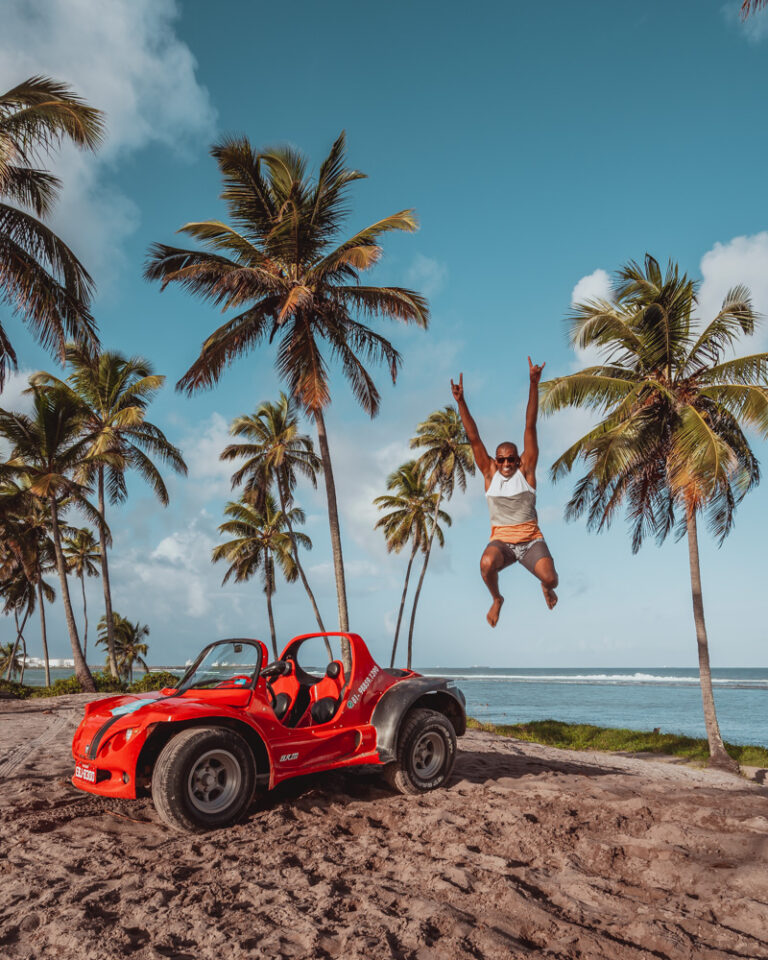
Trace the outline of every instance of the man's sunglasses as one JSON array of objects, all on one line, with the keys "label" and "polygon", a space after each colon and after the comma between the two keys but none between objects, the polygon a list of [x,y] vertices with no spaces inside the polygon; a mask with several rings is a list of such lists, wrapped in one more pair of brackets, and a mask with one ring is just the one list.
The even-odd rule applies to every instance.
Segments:
[{"label": "man's sunglasses", "polygon": [[517,455],[513,455],[511,456],[498,456],[495,458],[498,463],[502,463],[506,462],[513,463],[519,459]]}]

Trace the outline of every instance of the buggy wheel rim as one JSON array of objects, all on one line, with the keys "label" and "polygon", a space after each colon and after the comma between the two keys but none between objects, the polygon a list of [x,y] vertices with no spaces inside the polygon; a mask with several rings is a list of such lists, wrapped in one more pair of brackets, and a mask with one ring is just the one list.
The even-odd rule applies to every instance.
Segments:
[{"label": "buggy wheel rim", "polygon": [[223,749],[209,750],[197,759],[190,772],[187,785],[188,798],[194,808],[205,814],[215,814],[227,809],[237,798],[240,792],[242,781],[242,771],[239,763],[233,754]]},{"label": "buggy wheel rim", "polygon": [[443,738],[436,732],[426,732],[417,740],[413,750],[413,771],[417,778],[425,781],[434,777],[442,768],[446,753],[446,748]]}]

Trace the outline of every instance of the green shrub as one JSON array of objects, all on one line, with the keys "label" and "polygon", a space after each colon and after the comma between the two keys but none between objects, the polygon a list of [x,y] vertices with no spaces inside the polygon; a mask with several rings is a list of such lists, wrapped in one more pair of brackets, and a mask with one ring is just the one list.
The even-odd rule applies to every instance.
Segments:
[{"label": "green shrub", "polygon": [[31,688],[31,693],[28,695],[33,698],[39,698],[74,694],[83,692],[77,677],[73,673],[70,677],[57,679],[48,687]]},{"label": "green shrub", "polygon": [[4,679],[0,679],[0,696],[8,696],[15,699],[27,699],[30,695],[31,688],[14,681],[8,681]]},{"label": "green shrub", "polygon": [[111,692],[116,693],[125,692],[128,688],[125,682],[115,677],[108,672],[102,672],[93,674],[93,679],[97,692]]},{"label": "green shrub", "polygon": [[165,687],[175,687],[180,678],[176,675],[167,671],[159,671],[145,674],[142,678],[134,682],[127,687],[127,691],[133,693],[157,691]]}]

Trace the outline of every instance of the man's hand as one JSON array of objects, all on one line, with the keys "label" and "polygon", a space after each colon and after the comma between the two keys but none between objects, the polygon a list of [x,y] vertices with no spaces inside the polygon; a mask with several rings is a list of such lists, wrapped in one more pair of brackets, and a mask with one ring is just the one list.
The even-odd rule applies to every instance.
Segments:
[{"label": "man's hand", "polygon": [[532,363],[530,356],[528,358],[530,380],[532,384],[538,385],[543,370],[546,364],[536,365]]},{"label": "man's hand", "polygon": [[461,402],[463,399],[463,373],[460,373],[458,385],[451,378],[451,388],[453,397],[457,403]]}]

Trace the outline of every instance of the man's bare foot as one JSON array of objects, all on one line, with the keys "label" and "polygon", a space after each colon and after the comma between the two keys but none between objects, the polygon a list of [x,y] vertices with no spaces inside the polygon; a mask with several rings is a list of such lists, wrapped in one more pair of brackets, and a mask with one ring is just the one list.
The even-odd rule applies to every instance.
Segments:
[{"label": "man's bare foot", "polygon": [[499,618],[500,611],[504,601],[504,597],[498,596],[494,601],[486,617],[488,622],[491,627],[496,627]]},{"label": "man's bare foot", "polygon": [[554,589],[548,588],[542,585],[542,589],[547,606],[550,610],[554,608],[558,601],[557,595]]}]

